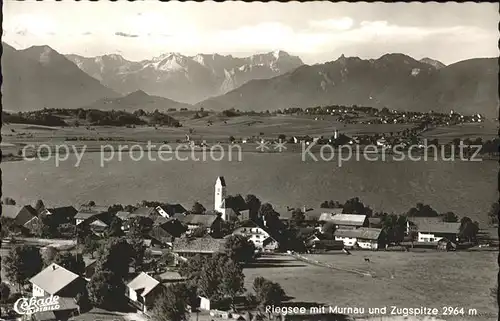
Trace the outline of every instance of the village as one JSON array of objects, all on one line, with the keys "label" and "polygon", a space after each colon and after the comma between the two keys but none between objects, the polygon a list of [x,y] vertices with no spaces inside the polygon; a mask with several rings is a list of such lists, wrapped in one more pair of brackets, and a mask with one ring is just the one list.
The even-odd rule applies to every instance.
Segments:
[{"label": "village", "polygon": [[[214,186],[214,208],[210,211],[196,201],[189,210],[180,204],[144,201],[140,204],[103,206],[92,201],[77,208],[71,206],[46,208],[41,200],[34,205],[17,205],[13,199],[4,199],[2,206],[2,318],[11,319],[21,317],[15,310],[15,302],[23,297],[45,298],[59,296],[57,308],[50,311],[40,311],[23,315],[25,319],[41,321],[56,320],[86,320],[85,316],[100,309],[133,315],[132,319],[185,320],[191,314],[200,320],[250,320],[269,320],[283,316],[265,313],[265,308],[271,305],[279,306],[287,300],[287,296],[280,284],[258,276],[253,283],[254,293],[245,293],[243,269],[253,264],[272,261],[274,257],[288,256],[312,264],[321,264],[302,255],[314,253],[318,254],[340,253],[337,259],[364,251],[390,251],[407,252],[421,249],[429,251],[459,251],[463,249],[490,247],[489,243],[481,238],[479,224],[466,217],[460,218],[450,212],[439,214],[428,205],[418,204],[404,215],[375,213],[356,197],[342,204],[337,201],[326,201],[317,208],[274,207],[268,203],[262,204],[256,196],[229,195],[225,177],[218,176]],[[495,215],[490,215],[491,224],[498,224]],[[369,262],[369,258],[360,255],[359,259]]]}]

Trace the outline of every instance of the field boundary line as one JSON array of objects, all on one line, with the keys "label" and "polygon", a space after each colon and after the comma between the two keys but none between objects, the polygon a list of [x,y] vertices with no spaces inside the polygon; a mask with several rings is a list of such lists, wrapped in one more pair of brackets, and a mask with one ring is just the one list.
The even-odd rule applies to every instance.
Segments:
[{"label": "field boundary line", "polygon": [[330,268],[330,269],[342,271],[352,273],[363,276],[368,276],[373,277],[373,275],[368,271],[359,270],[355,269],[346,269],[337,267],[332,264],[329,264],[304,257],[298,254],[287,254],[301,261],[314,265],[322,267]]}]

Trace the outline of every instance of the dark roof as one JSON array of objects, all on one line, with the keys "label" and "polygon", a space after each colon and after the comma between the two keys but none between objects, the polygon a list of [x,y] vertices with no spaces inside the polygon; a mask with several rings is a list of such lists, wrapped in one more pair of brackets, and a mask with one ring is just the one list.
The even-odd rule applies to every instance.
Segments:
[{"label": "dark roof", "polygon": [[426,233],[424,232],[433,233],[454,234],[458,234],[461,225],[462,224],[458,223],[439,222],[439,223],[420,223],[417,225],[417,229],[419,232]]},{"label": "dark roof", "polygon": [[220,180],[222,186],[226,186],[226,184],[225,180],[223,176],[219,176],[217,179],[218,181]]},{"label": "dark roof", "polygon": [[2,216],[13,219],[17,224],[22,226],[35,217],[37,213],[35,209],[30,205],[23,206],[11,205],[2,205]]},{"label": "dark roof", "polygon": [[60,207],[47,209],[47,211],[51,213],[50,215],[52,215],[62,217],[69,219],[73,219],[78,212],[73,206],[63,206],[65,207]]},{"label": "dark roof", "polygon": [[161,227],[159,226],[153,226],[149,234],[150,237],[154,238],[154,239],[163,243],[168,243],[172,242],[174,238],[171,234]]},{"label": "dark roof", "polygon": [[210,214],[189,214],[182,217],[177,218],[183,223],[189,225],[198,225],[206,227],[211,227],[214,223],[219,217],[218,215]]},{"label": "dark roof", "polygon": [[78,275],[54,263],[52,263],[43,270],[29,280],[31,283],[36,285],[48,293],[54,295],[67,286],[79,277]]},{"label": "dark roof", "polygon": [[361,228],[357,229],[339,229],[334,232],[334,236],[355,238],[371,240],[378,240],[382,231],[382,229],[374,228]]},{"label": "dark roof", "polygon": [[187,210],[180,204],[170,204],[166,203],[168,204],[158,206],[161,208],[168,214],[172,216],[172,215],[179,214],[179,213],[182,214],[187,212]]},{"label": "dark roof", "polygon": [[149,217],[153,215],[156,213],[156,209],[153,207],[139,207],[134,211],[132,212],[130,217],[128,218],[135,216],[142,216]]},{"label": "dark roof", "polygon": [[210,253],[223,252],[226,240],[227,239],[202,238],[178,238],[174,240],[173,247],[173,252],[188,253]]},{"label": "dark roof", "polygon": [[73,217],[76,219],[81,219],[85,220],[90,218],[96,215],[107,213],[110,207],[94,205],[96,206],[81,206],[77,214]]}]

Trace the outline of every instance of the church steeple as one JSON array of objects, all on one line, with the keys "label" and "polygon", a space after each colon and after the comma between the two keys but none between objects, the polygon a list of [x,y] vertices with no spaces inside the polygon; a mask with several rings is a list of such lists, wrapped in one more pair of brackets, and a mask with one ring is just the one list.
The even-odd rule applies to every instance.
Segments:
[{"label": "church steeple", "polygon": [[223,176],[219,176],[216,181],[215,183],[214,194],[214,210],[221,213],[223,218],[221,219],[226,220],[226,213],[225,200],[227,196],[226,185],[226,184],[225,180]]}]

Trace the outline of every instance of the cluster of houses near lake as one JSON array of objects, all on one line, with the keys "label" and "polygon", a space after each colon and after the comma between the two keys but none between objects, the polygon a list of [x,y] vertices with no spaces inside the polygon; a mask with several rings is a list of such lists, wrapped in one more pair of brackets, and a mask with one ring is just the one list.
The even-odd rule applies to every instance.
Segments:
[{"label": "cluster of houses near lake", "polygon": [[[154,222],[147,237],[143,240],[144,244],[157,259],[157,266],[139,274],[127,283],[126,296],[139,311],[146,313],[151,306],[150,302],[160,287],[185,280],[175,269],[158,269],[162,265],[161,258],[166,253],[171,253],[174,258],[173,267],[195,255],[210,255],[223,252],[227,237],[231,235],[242,235],[254,244],[257,254],[268,252],[291,252],[281,243],[281,238],[270,229],[265,219],[258,222],[252,220],[249,207],[241,196],[228,196],[225,177],[218,177],[215,184],[214,195],[214,209],[206,211],[202,214],[193,214],[180,204],[168,204],[152,207],[140,207],[130,211],[111,211],[111,207],[92,204],[83,205],[78,210],[71,206],[39,209],[32,206],[2,205],[2,216],[9,218],[21,229],[28,234],[38,225],[42,213],[47,216],[59,216],[61,221],[71,223],[77,226],[86,226],[98,237],[103,237],[115,218],[122,222],[121,229],[126,232],[129,228],[128,223],[135,217],[148,217]],[[342,208],[323,208],[311,209],[303,208],[305,218],[302,224],[295,228],[307,252],[343,251],[347,253],[352,249],[371,250],[381,250],[389,245],[384,236],[381,217],[369,217],[365,215],[344,213]],[[40,297],[51,295],[58,295],[63,298],[62,309],[51,313],[73,313],[78,310],[74,300],[66,300],[76,296],[95,271],[95,259],[85,257],[85,274],[79,275],[53,262],[30,280],[33,296]],[[414,233],[415,237],[411,242],[416,246],[420,245],[451,250],[457,245],[460,223],[447,223],[435,218],[417,218],[408,219],[406,234]],[[291,208],[276,208],[275,211],[281,214],[280,219],[287,226],[294,223],[290,217]],[[226,221],[238,222],[232,230],[221,233]],[[210,303],[200,299],[200,308],[210,309]],[[326,226],[333,227],[333,233],[326,233]],[[196,235],[200,230],[206,232],[201,237]],[[40,315],[39,320],[51,320]]]}]

